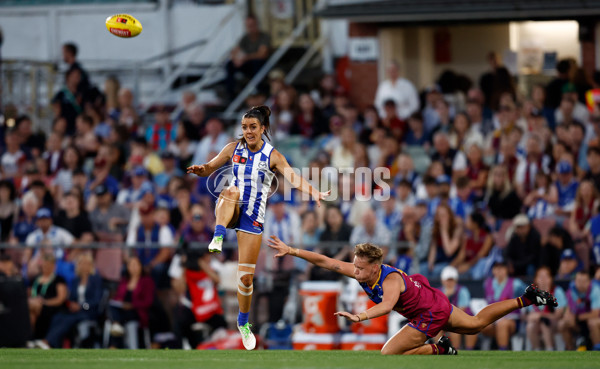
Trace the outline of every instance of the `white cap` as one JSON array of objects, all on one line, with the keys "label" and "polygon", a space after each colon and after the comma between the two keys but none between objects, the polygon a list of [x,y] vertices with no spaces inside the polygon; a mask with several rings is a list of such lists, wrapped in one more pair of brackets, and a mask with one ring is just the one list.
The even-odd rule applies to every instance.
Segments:
[{"label": "white cap", "polygon": [[524,214],[518,214],[520,215],[516,215],[513,219],[513,224],[515,227],[518,226],[525,226],[529,224],[530,222],[528,217]]},{"label": "white cap", "polygon": [[451,279],[458,281],[459,277],[459,276],[458,272],[456,268],[452,266],[447,266],[442,270],[441,275],[441,280],[443,281]]}]

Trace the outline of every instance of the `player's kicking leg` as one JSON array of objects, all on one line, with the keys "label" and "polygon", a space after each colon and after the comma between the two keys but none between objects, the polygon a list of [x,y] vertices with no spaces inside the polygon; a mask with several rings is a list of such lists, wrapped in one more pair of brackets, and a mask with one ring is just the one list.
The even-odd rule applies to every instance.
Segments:
[{"label": "player's kicking leg", "polygon": [[463,334],[476,334],[492,323],[515,310],[532,305],[540,306],[545,305],[557,307],[557,303],[555,298],[551,293],[540,290],[535,285],[529,285],[526,289],[524,294],[520,297],[491,304],[483,309],[475,316],[469,315],[460,309],[454,308],[449,320],[444,329],[453,332]]},{"label": "player's kicking leg", "polygon": [[436,344],[424,344],[428,337],[423,333],[409,325],[405,325],[402,329],[386,342],[386,343],[380,352],[384,355],[440,355],[444,354],[455,355],[458,353],[451,345],[448,337],[442,335]]},{"label": "player's kicking leg", "polygon": [[232,186],[222,191],[219,197],[216,208],[216,224],[213,238],[208,247],[210,252],[215,253],[221,253],[223,241],[226,231],[226,227],[232,223],[236,222],[239,215],[239,211],[238,200],[240,195],[239,190],[236,186]]}]

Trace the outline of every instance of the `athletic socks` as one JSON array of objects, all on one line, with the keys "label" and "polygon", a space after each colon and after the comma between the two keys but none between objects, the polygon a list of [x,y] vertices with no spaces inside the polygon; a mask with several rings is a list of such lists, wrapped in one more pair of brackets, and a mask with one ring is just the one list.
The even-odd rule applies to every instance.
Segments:
[{"label": "athletic socks", "polygon": [[224,226],[220,225],[216,225],[215,229],[214,236],[215,237],[221,236],[224,237],[226,233],[226,229]]},{"label": "athletic socks", "polygon": [[519,306],[519,308],[527,307],[528,306],[533,305],[533,301],[528,298],[524,295],[520,297],[519,297],[516,299]]},{"label": "athletic socks", "polygon": [[238,322],[238,326],[243,326],[247,323],[248,323],[249,312],[247,313],[245,313],[239,312],[237,322]]},{"label": "athletic socks", "polygon": [[446,348],[441,345],[435,344],[431,344],[433,355],[442,355],[446,354]]}]

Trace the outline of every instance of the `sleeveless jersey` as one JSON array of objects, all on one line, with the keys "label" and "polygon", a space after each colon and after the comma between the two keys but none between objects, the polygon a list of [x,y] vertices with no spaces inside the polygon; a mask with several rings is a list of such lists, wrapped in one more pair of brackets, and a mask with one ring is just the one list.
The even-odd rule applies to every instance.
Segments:
[{"label": "sleeveless jersey", "polygon": [[405,284],[405,291],[401,293],[398,301],[394,309],[408,319],[411,320],[429,316],[434,312],[442,310],[446,310],[450,312],[452,308],[450,302],[443,292],[430,286],[428,280],[420,274],[408,275],[403,271],[387,265],[381,265],[380,275],[378,280],[373,286],[369,286],[365,283],[360,283],[360,285],[372,301],[377,304],[382,302],[384,292],[382,286],[386,277],[392,273],[399,273],[403,279]]},{"label": "sleeveless jersey", "polygon": [[566,186],[561,185],[560,181],[556,181],[555,184],[557,188],[558,196],[558,205],[562,208],[571,205],[571,207],[574,203],[577,191],[579,184],[576,180],[571,180]]},{"label": "sleeveless jersey", "polygon": [[270,160],[273,149],[272,145],[264,141],[263,145],[257,152],[253,152],[240,143],[237,144],[232,157],[232,170],[234,179],[233,184],[237,186],[240,192],[240,209],[253,220],[263,224],[264,220],[267,198],[271,187],[271,183],[275,174],[270,167]]}]

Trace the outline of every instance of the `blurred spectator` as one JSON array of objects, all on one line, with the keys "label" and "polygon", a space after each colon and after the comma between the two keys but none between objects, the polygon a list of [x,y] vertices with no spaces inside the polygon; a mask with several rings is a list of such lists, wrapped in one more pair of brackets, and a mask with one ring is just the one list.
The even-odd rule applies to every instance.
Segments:
[{"label": "blurred spectator", "polygon": [[9,180],[2,180],[0,183],[0,242],[8,242],[13,227],[13,223],[18,216],[19,209],[15,201],[16,197],[16,191],[13,183]]},{"label": "blurred spectator", "polygon": [[523,201],[523,205],[527,207],[527,216],[531,219],[542,219],[554,216],[556,212],[556,205],[558,198],[556,187],[551,185],[550,180],[550,176],[542,172],[538,172],[535,176],[535,185],[533,190],[527,195]]},{"label": "blurred spectator", "polygon": [[197,151],[198,143],[197,141],[191,141],[184,127],[180,122],[177,126],[176,131],[177,133],[175,139],[171,141],[168,148],[168,152],[175,156],[179,164],[178,168],[183,171],[190,165],[194,162],[192,159],[196,151]]},{"label": "blurred spectator", "polygon": [[596,215],[599,203],[598,195],[592,182],[587,180],[585,180],[580,183],[575,199],[575,204],[569,220],[568,227],[569,230],[576,242],[582,239],[586,225],[591,218]]},{"label": "blurred spectator", "polygon": [[43,133],[33,133],[33,123],[30,117],[26,115],[17,116],[15,123],[15,128],[20,140],[21,145],[21,149],[25,151],[30,156],[37,157],[41,156],[42,152],[44,151],[46,138]]},{"label": "blurred spectator", "polygon": [[567,308],[563,317],[559,323],[559,330],[561,331],[567,350],[573,350],[575,345],[573,334],[578,333],[585,337],[589,335],[594,350],[600,350],[600,287],[592,284],[590,275],[585,271],[581,271],[576,274],[575,279],[570,285],[566,293],[567,301]]},{"label": "blurred spectator", "polygon": [[177,135],[176,128],[178,127],[170,121],[169,111],[166,106],[162,105],[156,108],[154,116],[155,121],[154,124],[148,126],[145,132],[145,138],[153,151],[164,151],[174,139]]},{"label": "blurred spectator", "polygon": [[201,139],[196,148],[192,161],[193,164],[200,165],[206,163],[214,157],[224,146],[232,140],[224,130],[223,122],[216,118],[210,118],[206,124],[206,135]]},{"label": "blurred spectator", "polygon": [[[438,120],[433,129],[430,133],[433,137],[434,135],[439,132],[449,135],[453,127],[453,120],[450,114],[450,105],[445,99],[441,99],[436,102],[435,108],[438,118]],[[453,148],[458,148],[457,146],[453,145]]]},{"label": "blurred spectator", "polygon": [[153,179],[154,183],[159,190],[160,191],[166,190],[168,183],[172,177],[179,177],[184,174],[182,170],[177,167],[176,158],[171,152],[166,151],[161,154],[162,163],[163,161],[164,171],[156,175],[155,175]]},{"label": "blurred spectator", "polygon": [[600,193],[600,148],[596,147],[590,147],[587,151],[587,160],[589,169],[587,171],[584,176],[584,179],[592,181],[596,190],[596,191]]},{"label": "blurred spectator", "polygon": [[89,115],[82,114],[77,116],[76,121],[76,131],[74,139],[74,143],[77,148],[83,157],[92,157],[96,156],[100,143],[94,131],[94,123],[92,119]]},{"label": "blurred spectator", "polygon": [[82,163],[81,157],[78,149],[74,146],[69,146],[64,151],[61,158],[61,165],[53,183],[53,194],[59,198],[62,197],[63,193],[70,191],[73,185],[72,177],[75,170],[81,167]]},{"label": "blurred spectator", "polygon": [[256,17],[249,15],[245,21],[246,33],[241,39],[237,45],[231,52],[231,59],[226,65],[227,75],[226,83],[229,98],[233,100],[236,88],[235,75],[238,72],[242,72],[247,78],[251,78],[259,71],[266,61],[269,55],[271,38],[266,34],[260,31]]},{"label": "blurred spectator", "polygon": [[190,103],[188,107],[184,108],[185,116],[181,123],[182,123],[184,129],[185,135],[191,141],[198,142],[203,137],[205,128],[204,124],[206,116],[204,108],[201,104],[197,103]]},{"label": "blurred spectator", "polygon": [[83,244],[92,242],[94,238],[92,231],[92,226],[86,212],[82,210],[81,198],[77,193],[69,192],[64,195],[62,209],[55,218],[55,224],[60,227],[66,230],[74,236],[74,242]]},{"label": "blurred spectator", "polygon": [[468,147],[475,145],[480,145],[484,143],[484,138],[477,127],[472,127],[469,116],[464,112],[460,112],[455,115],[452,126],[450,130],[449,140],[452,148],[466,152]]},{"label": "blurred spectator", "polygon": [[546,87],[546,106],[552,109],[555,109],[559,107],[562,97],[562,92],[563,86],[569,82],[571,71],[572,66],[570,61],[566,59],[562,59],[557,63],[556,67],[557,73],[557,77],[550,82]]},{"label": "blurred spectator", "polygon": [[91,175],[85,185],[84,194],[84,198],[87,200],[90,196],[97,186],[102,185],[106,186],[112,194],[116,196],[119,190],[119,183],[117,179],[113,177],[110,173],[110,167],[106,159],[97,157],[94,161],[94,164]]},{"label": "blurred spectator", "polygon": [[460,274],[470,274],[473,278],[478,279],[484,276],[484,272],[486,259],[493,245],[493,239],[489,229],[485,222],[484,216],[478,212],[474,212],[468,216],[465,225],[465,235],[461,242],[460,248],[457,256],[453,263]]},{"label": "blurred spectator", "polygon": [[487,55],[487,61],[490,67],[489,71],[481,75],[479,81],[479,87],[483,93],[485,98],[485,102],[486,106],[493,109],[492,104],[492,99],[494,94],[495,82],[497,70],[500,67],[501,63],[499,55],[495,52],[489,52]]},{"label": "blurred spectator", "polygon": [[[320,242],[335,242],[339,244],[335,247],[329,247],[325,249],[317,248],[313,251],[331,257],[342,260],[349,260],[349,249],[346,245],[349,243],[351,235],[353,231],[352,227],[344,221],[343,215],[338,207],[331,205],[327,207],[325,215],[325,228],[320,237]],[[337,273],[328,271],[321,268],[311,268],[310,280],[338,280]]]},{"label": "blurred spectator", "polygon": [[569,82],[562,86],[562,94],[560,106],[555,111],[555,120],[557,124],[564,123],[572,123],[576,121],[582,123],[588,123],[590,112],[584,104],[578,100],[578,93],[575,85]]},{"label": "blurred spectator", "polygon": [[573,177],[573,168],[569,162],[564,159],[557,164],[557,180],[554,186],[556,190],[558,203],[558,209],[556,209],[557,215],[565,217],[569,217],[574,208],[577,191],[580,183]]},{"label": "blurred spectator", "polygon": [[546,91],[544,86],[540,84],[536,84],[532,87],[531,94],[531,103],[533,104],[533,108],[546,119],[549,128],[554,130],[556,123],[554,113],[554,108],[551,108],[546,105]]},{"label": "blurred spectator", "polygon": [[[174,257],[169,272],[173,288],[179,296],[179,300],[174,310],[174,330],[178,340],[187,339],[191,347],[195,348],[204,340],[208,339],[208,335],[213,334],[216,330],[226,328],[227,324],[224,318],[224,312],[217,288],[220,279],[218,274],[211,266],[211,256],[205,248],[197,250],[189,249],[180,257]],[[206,324],[210,330],[200,337],[198,333],[194,331],[193,327],[196,322]]]},{"label": "blurred spectator", "polygon": [[11,240],[12,243],[24,243],[29,234],[34,231],[36,227],[35,223],[37,210],[39,209],[41,204],[33,192],[28,192],[21,198],[21,208],[18,213],[12,229]]},{"label": "blurred spectator", "polygon": [[401,77],[399,64],[395,61],[391,61],[387,69],[387,79],[380,83],[377,89],[375,97],[374,104],[377,108],[381,117],[386,119],[386,113],[384,107],[384,103],[390,99],[394,100],[397,110],[397,114],[400,119],[405,120],[419,108],[419,100],[417,91],[410,81]]},{"label": "blurred spectator", "polygon": [[339,144],[334,146],[331,158],[331,166],[338,168],[355,168],[354,159],[353,153],[357,144],[357,140],[356,135],[353,129],[346,125],[341,131]]},{"label": "blurred spectator", "polygon": [[166,247],[174,245],[174,231],[167,225],[160,226],[155,219],[155,210],[152,204],[142,203],[139,209],[140,221],[139,226],[131,228],[126,241],[127,245],[131,247],[136,246],[135,252],[145,271],[149,272],[158,289],[168,288],[169,282],[166,280],[168,264],[172,254],[171,249]]},{"label": "blurred spectator", "polygon": [[54,177],[58,172],[61,168],[63,159],[62,142],[62,136],[56,132],[52,132],[47,139],[44,153],[42,154],[42,158],[46,161],[50,174]]},{"label": "blurred spectator", "polygon": [[551,351],[555,350],[554,336],[558,333],[558,321],[562,316],[567,305],[567,298],[565,292],[560,286],[555,286],[551,271],[548,267],[541,267],[536,271],[533,283],[542,290],[550,292],[556,299],[558,304],[557,308],[545,306],[541,308],[533,304],[527,308],[526,327],[527,337],[531,345],[531,349],[535,351],[540,350],[540,341],[543,342],[546,351]]},{"label": "blurred spectator", "polygon": [[423,123],[423,119],[421,114],[417,112],[412,114],[408,119],[408,129],[406,134],[404,137],[404,143],[408,146],[422,146],[426,149],[429,149],[429,144],[430,136]]},{"label": "blurred spectator", "polygon": [[131,172],[131,186],[128,188],[122,188],[119,192],[116,201],[119,204],[127,207],[131,209],[134,205],[143,195],[142,193],[149,190],[153,190],[151,183],[147,179],[147,171],[141,166],[136,166]]},{"label": "blurred spectator", "polygon": [[514,180],[517,191],[521,198],[525,198],[529,193],[535,189],[536,174],[539,172],[548,173],[550,160],[548,156],[544,155],[541,138],[538,134],[533,133],[528,136],[526,151],[527,149],[526,159],[520,162],[517,167]]},{"label": "blurred spectator", "polygon": [[69,70],[78,70],[81,76],[81,79],[77,87],[78,92],[83,92],[88,89],[89,85],[89,79],[87,73],[80,64],[77,60],[78,48],[76,44],[72,43],[65,43],[62,47],[62,52],[63,60],[67,65]]},{"label": "blurred spectator", "polygon": [[569,280],[573,279],[575,275],[578,271],[583,270],[583,265],[573,250],[574,249],[564,249],[560,257],[560,262],[556,277],[559,279],[564,280]]},{"label": "blurred spectator", "polygon": [[65,75],[65,86],[52,98],[52,103],[55,119],[60,118],[64,118],[66,122],[65,134],[68,136],[73,136],[75,132],[75,121],[77,116],[82,113],[82,96],[78,87],[83,79],[80,70],[75,68],[70,68]]},{"label": "blurred spectator", "polygon": [[431,161],[440,161],[443,166],[444,172],[447,176],[452,177],[453,169],[462,169],[466,166],[465,163],[466,159],[463,153],[451,148],[450,145],[447,134],[439,132],[433,136],[433,145],[435,152],[431,156]]},{"label": "blurred spectator", "polygon": [[[520,212],[521,205],[521,201],[512,187],[506,167],[502,165],[498,165],[492,169],[489,177],[488,178],[486,194],[486,203],[491,215],[498,221],[511,219]],[[499,224],[495,225],[499,230]]]},{"label": "blurred spectator", "polygon": [[320,111],[317,107],[311,95],[307,93],[302,93],[298,99],[298,105],[299,109],[295,121],[296,123],[291,128],[290,134],[299,134],[307,138],[315,138],[324,132],[325,121]]},{"label": "blurred spectator", "polygon": [[[29,308],[31,323],[34,328],[33,338],[36,340],[42,340],[47,336],[52,320],[57,314],[65,309],[65,303],[68,297],[68,292],[66,280],[55,272],[56,267],[54,255],[51,253],[43,253],[41,260],[41,274],[34,279],[30,289]],[[43,345],[43,341],[38,341],[36,345]]]},{"label": "blurred spectator", "polygon": [[515,228],[504,252],[504,256],[508,265],[512,275],[520,276],[533,275],[535,270],[539,263],[541,250],[541,238],[539,232],[531,225],[527,216],[523,214],[518,214],[513,220],[512,226]]},{"label": "blurred spectator", "polygon": [[274,125],[272,136],[275,141],[286,139],[290,135],[292,128],[295,124],[296,110],[296,91],[291,87],[286,87],[277,92],[271,117],[271,121]]},{"label": "blurred spectator", "polygon": [[396,239],[400,228],[400,223],[402,216],[401,209],[396,199],[396,195],[395,190],[391,189],[387,191],[382,191],[381,195],[385,198],[375,203],[375,213],[378,224],[383,224],[389,232],[391,239]]},{"label": "blurred spectator", "polygon": [[5,148],[0,158],[0,162],[2,173],[2,177],[5,179],[10,179],[16,177],[21,177],[23,173],[24,164],[27,159],[26,155],[20,148],[20,144],[21,140],[15,128],[6,131],[5,136]]},{"label": "blurred spectator", "polygon": [[[102,280],[99,275],[95,273],[94,266],[94,261],[91,253],[87,252],[79,255],[76,262],[76,277],[72,282],[70,287],[68,300],[66,303],[67,311],[63,311],[56,314],[52,320],[46,339],[46,343],[51,347],[56,348],[62,347],[63,340],[79,322],[90,320],[90,321],[96,321],[98,317],[98,310],[103,295]],[[89,337],[80,337],[82,339]]]},{"label": "blurred spectator", "polygon": [[407,129],[407,125],[405,120],[400,119],[397,115],[397,111],[396,102],[392,99],[388,99],[383,103],[384,114],[381,123],[382,127],[389,131],[392,135],[398,142],[402,141]]},{"label": "blurred spectator", "polygon": [[191,220],[189,223],[185,224],[181,232],[181,238],[184,242],[191,243],[199,242],[200,243],[210,242],[212,240],[213,230],[209,226],[203,207],[199,204],[193,204],[191,211]]},{"label": "blurred spectator", "polygon": [[573,249],[573,241],[568,231],[558,224],[548,231],[547,242],[542,244],[540,258],[540,265],[549,267],[550,270],[553,276],[557,274],[562,255],[565,249]]},{"label": "blurred spectator", "polygon": [[[492,269],[493,278],[487,278],[484,283],[485,294],[488,305],[500,301],[512,299],[521,296],[526,286],[520,279],[509,277],[509,271],[507,263],[501,259],[494,262]],[[514,311],[482,330],[482,333],[488,336],[495,337],[497,345],[499,350],[508,350],[511,336],[516,332],[519,315],[518,311]]]},{"label": "blurred spectator", "polygon": [[[147,327],[149,322],[149,311],[154,299],[155,286],[151,278],[146,275],[140,261],[137,257],[130,257],[127,263],[127,271],[126,276],[120,282],[114,297],[110,302],[109,311],[109,315],[112,322],[110,333],[113,338],[122,337],[125,331],[124,325],[131,321],[138,321],[141,327]],[[121,346],[118,341],[113,339],[113,346]]]},{"label": "blurred spectator", "polygon": [[97,240],[101,242],[123,242],[125,231],[130,217],[128,209],[123,206],[113,202],[113,197],[106,186],[100,185],[95,188],[94,193],[96,197],[96,207],[90,214],[92,229]]},{"label": "blurred spectator", "polygon": [[[441,281],[442,285],[441,289],[448,298],[452,305],[464,311],[469,315],[473,315],[473,314],[470,308],[471,294],[467,287],[462,286],[458,284],[459,276],[457,269],[452,266],[446,266],[441,272]],[[450,339],[453,347],[463,347],[467,350],[473,350],[477,340],[477,335],[464,335],[465,345],[462,345],[462,338],[460,334],[454,333],[448,333]]]},{"label": "blurred spectator", "polygon": [[[355,245],[361,243],[372,243],[385,248],[390,246],[391,242],[391,233],[383,222],[382,222],[377,218],[375,213],[372,208],[368,208],[362,212],[361,221],[352,231],[350,238],[350,244]],[[393,205],[393,200],[389,200],[391,204]]]},{"label": "blurred spectator", "polygon": [[431,244],[429,249],[428,264],[428,275],[435,278],[440,275],[442,269],[454,261],[459,251],[464,234],[462,223],[458,223],[451,209],[447,204],[441,203],[437,208],[435,213]]}]

